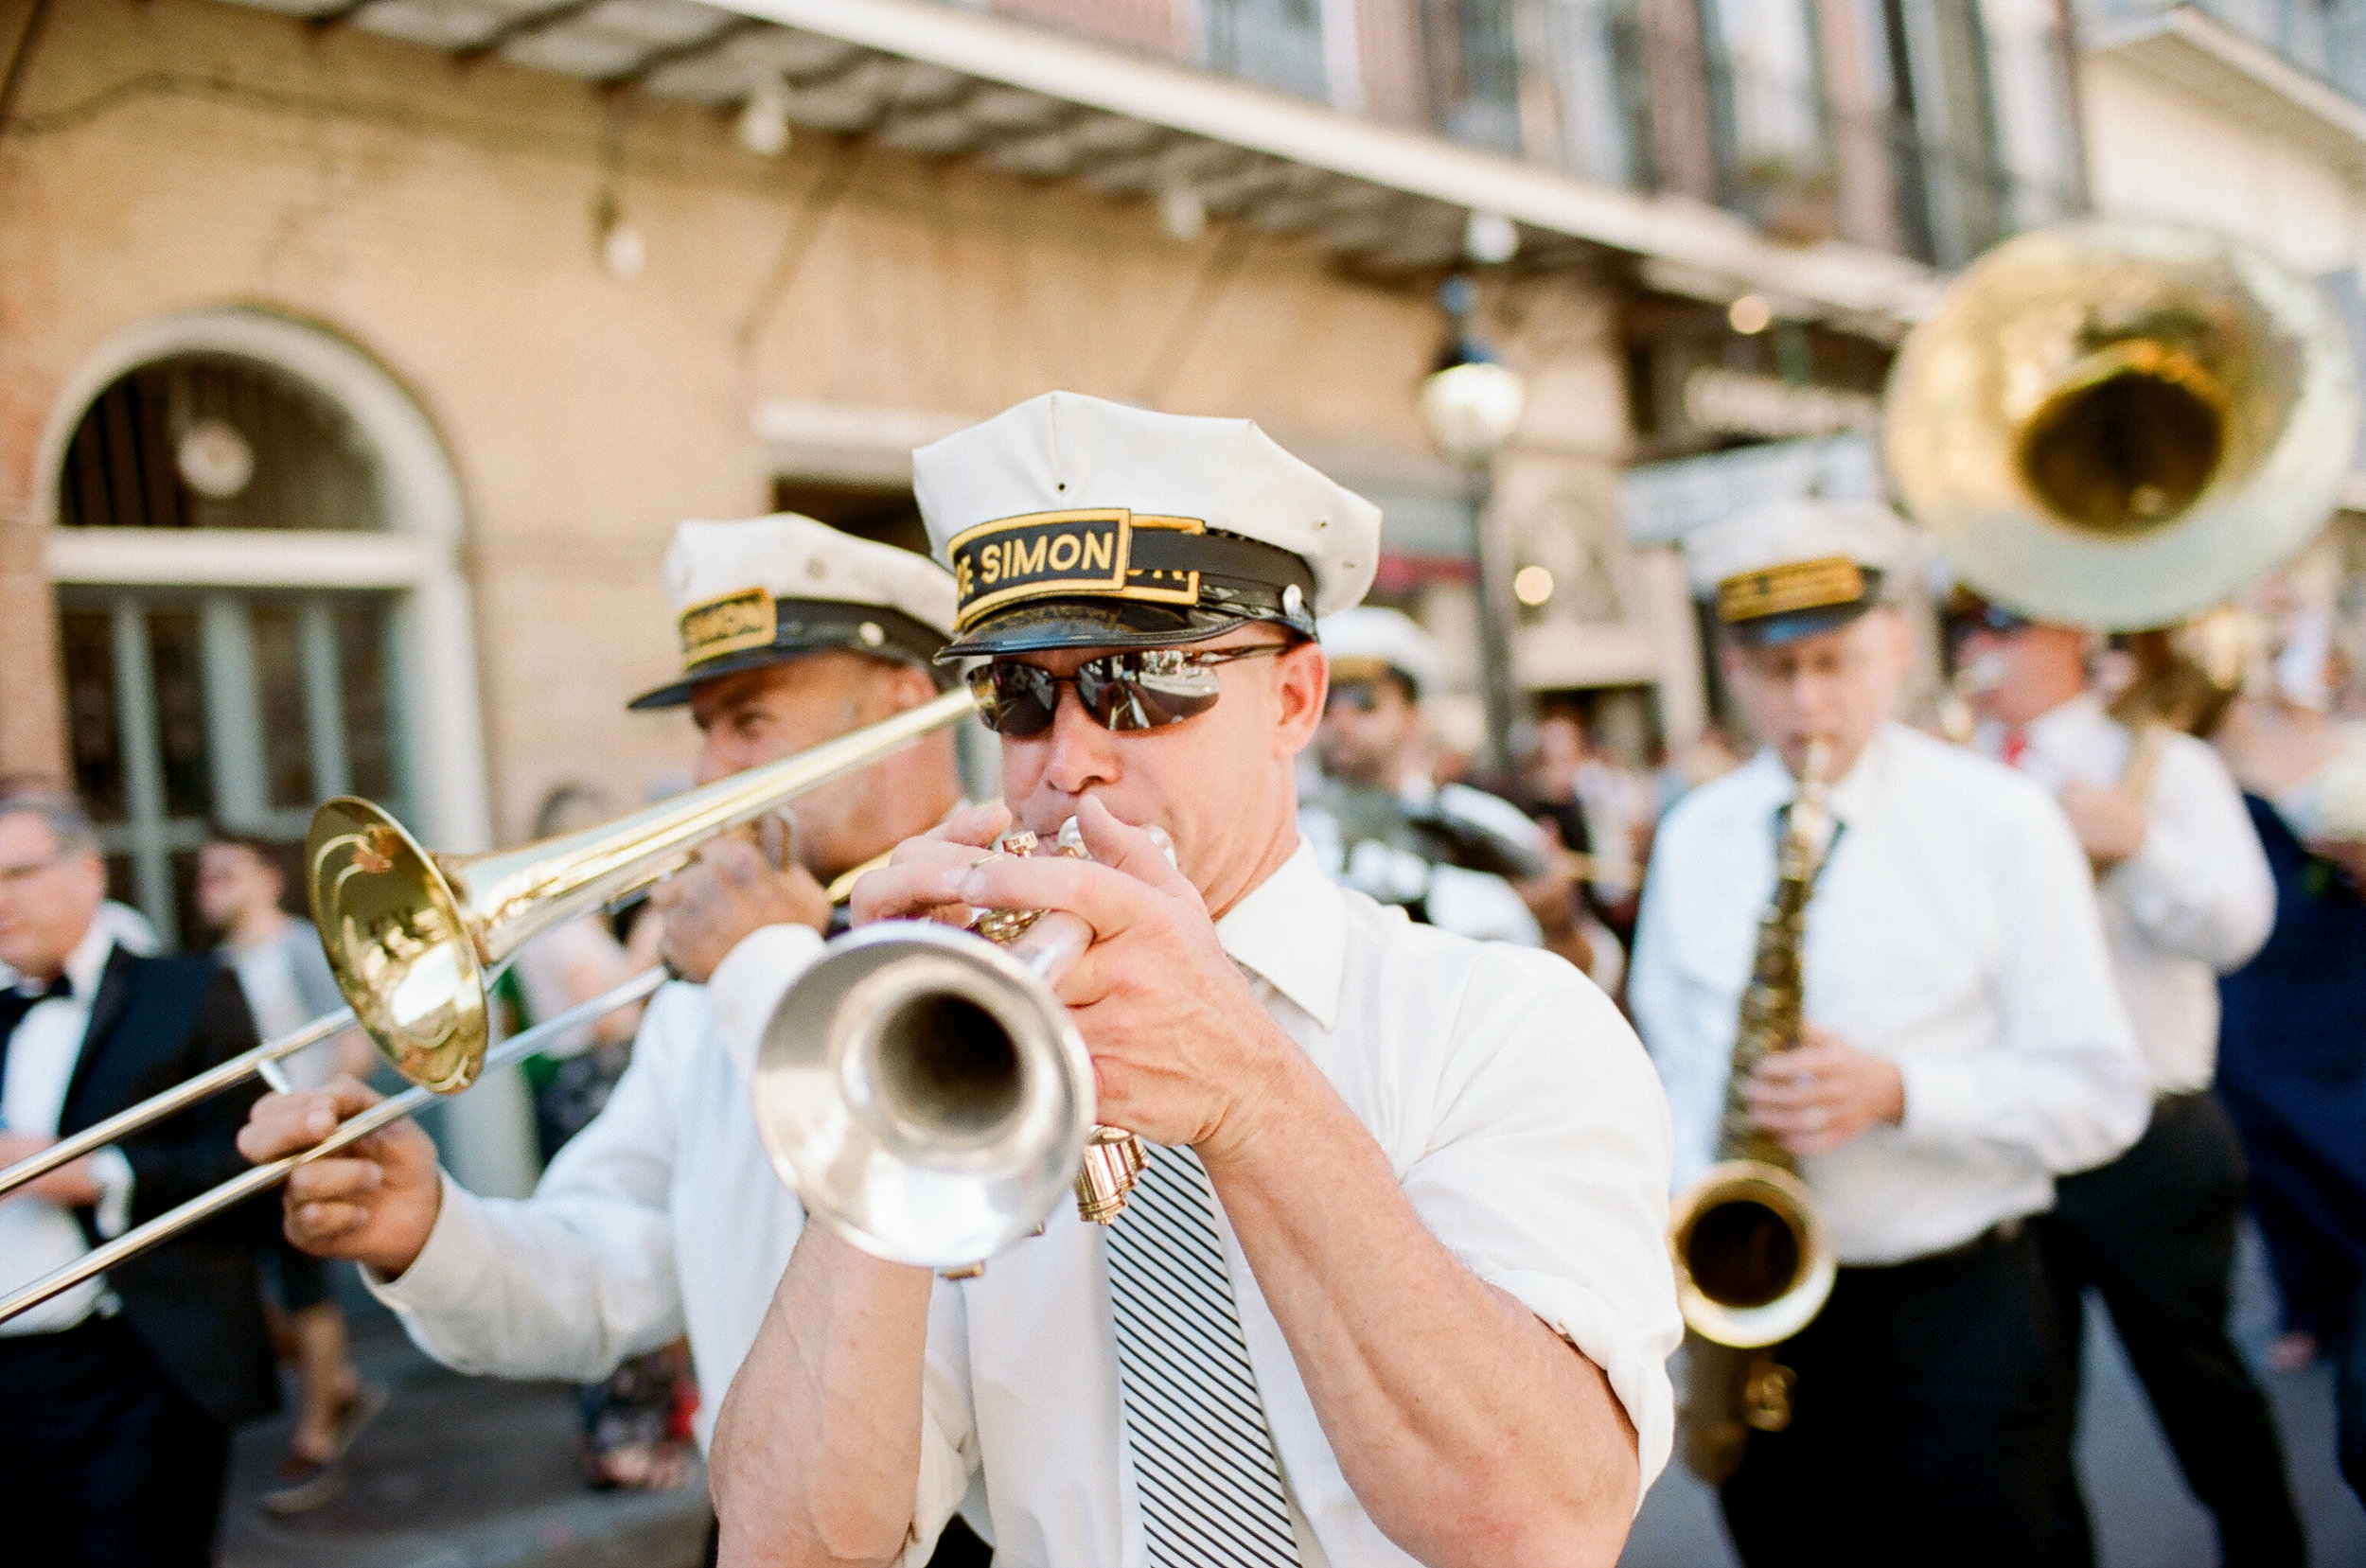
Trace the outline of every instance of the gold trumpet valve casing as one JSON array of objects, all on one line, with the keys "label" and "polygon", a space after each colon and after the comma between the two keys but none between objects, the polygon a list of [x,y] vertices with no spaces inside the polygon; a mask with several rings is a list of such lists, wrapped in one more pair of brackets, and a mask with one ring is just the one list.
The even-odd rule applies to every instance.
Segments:
[{"label": "gold trumpet valve casing", "polygon": [[1086,1220],[1104,1226],[1113,1224],[1126,1207],[1132,1189],[1146,1167],[1148,1157],[1139,1138],[1132,1133],[1102,1125],[1096,1128],[1085,1150],[1075,1187],[1079,1214]]},{"label": "gold trumpet valve casing", "polygon": [[[1147,1165],[1147,1154],[1139,1137],[1128,1131],[1097,1125],[1087,1143],[1075,1183],[1075,1196],[1082,1218],[1104,1226],[1115,1223],[1127,1205],[1133,1188]],[[970,927],[988,940],[1008,947],[1034,926],[1047,911],[991,909],[980,912]],[[1005,836],[998,847],[998,854],[1025,855],[1033,853],[1039,844],[1036,835],[1023,830]],[[1071,819],[1064,828],[1055,854],[1081,858],[1086,855]]]}]

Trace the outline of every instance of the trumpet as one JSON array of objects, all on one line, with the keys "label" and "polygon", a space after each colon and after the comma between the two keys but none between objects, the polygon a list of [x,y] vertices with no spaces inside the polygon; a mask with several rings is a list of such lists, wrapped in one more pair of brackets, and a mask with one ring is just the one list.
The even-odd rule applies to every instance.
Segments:
[{"label": "trumpet", "polygon": [[[845,935],[785,994],[766,1028],[752,1090],[759,1131],[777,1170],[810,1212],[873,1255],[967,1277],[1011,1242],[1038,1231],[1064,1192],[1073,1191],[1083,1219],[1113,1224],[1146,1159],[1134,1134],[1094,1125],[1092,1063],[1053,985],[1093,941],[1090,925],[1068,911],[987,911],[969,931],[928,921],[879,922]],[[1084,854],[1073,819],[1062,830],[1059,854]],[[1005,838],[1002,853],[1033,851],[1033,835]]]},{"label": "trumpet", "polygon": [[560,1031],[646,996],[664,978],[656,970],[492,1049],[487,1003],[488,984],[527,940],[662,878],[688,862],[704,842],[764,819],[815,787],[867,766],[973,714],[976,700],[964,685],[917,707],[830,742],[594,827],[510,851],[472,856],[433,855],[381,808],[349,796],[330,801],[315,814],[307,843],[308,896],[327,959],[348,1007],[246,1052],[0,1172],[1,1194],[269,1069],[281,1058],[359,1022],[381,1053],[415,1088],[344,1124],[316,1149],[247,1172],[90,1253],[0,1302],[1,1322],[147,1250],[283,1179],[298,1163],[342,1148],[441,1096],[462,1092],[490,1066],[520,1059]]}]

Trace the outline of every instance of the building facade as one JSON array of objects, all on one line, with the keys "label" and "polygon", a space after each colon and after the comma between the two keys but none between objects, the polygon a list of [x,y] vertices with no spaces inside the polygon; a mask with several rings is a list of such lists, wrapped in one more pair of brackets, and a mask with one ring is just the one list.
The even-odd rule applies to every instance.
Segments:
[{"label": "building facade", "polygon": [[[432,845],[465,851],[520,838],[551,785],[584,780],[625,806],[684,768],[687,724],[622,708],[676,662],[658,566],[674,521],[793,506],[860,533],[910,541],[909,448],[1052,386],[1186,413],[1246,414],[1386,508],[1381,595],[1417,610],[1462,654],[1456,681],[1476,691],[1473,509],[1482,493],[1522,578],[1512,665],[1529,692],[1623,691],[1669,735],[1701,722],[1700,651],[1672,553],[1621,533],[1618,479],[1629,467],[1862,424],[1895,341],[1951,269],[1999,237],[2081,202],[2063,31],[2051,0],[14,0],[0,16],[0,773],[70,780],[101,818],[120,891],[185,941],[190,852],[210,819],[294,837],[317,799],[348,790],[390,800]],[[1528,413],[1484,492],[1431,450],[1415,401],[1452,328],[1437,299],[1450,274],[1476,282],[1473,327],[1528,379]]]}]

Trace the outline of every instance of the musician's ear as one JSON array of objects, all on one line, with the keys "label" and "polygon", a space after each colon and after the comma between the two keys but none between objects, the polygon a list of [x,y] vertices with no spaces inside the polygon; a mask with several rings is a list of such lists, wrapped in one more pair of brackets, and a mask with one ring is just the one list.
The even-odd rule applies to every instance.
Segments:
[{"label": "musician's ear", "polygon": [[1276,692],[1278,741],[1283,755],[1294,756],[1310,744],[1325,712],[1329,672],[1328,661],[1318,643],[1309,640],[1297,643],[1276,659]]}]

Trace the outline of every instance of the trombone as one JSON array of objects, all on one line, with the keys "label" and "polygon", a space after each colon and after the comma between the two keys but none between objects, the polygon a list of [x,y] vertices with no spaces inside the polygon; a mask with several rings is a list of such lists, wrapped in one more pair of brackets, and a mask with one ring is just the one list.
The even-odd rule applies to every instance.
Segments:
[{"label": "trombone", "polygon": [[919,706],[832,741],[589,829],[510,851],[470,856],[433,855],[382,809],[352,797],[331,800],[316,812],[307,841],[307,891],[325,951],[348,1007],[257,1047],[0,1172],[0,1195],[262,1072],[282,1058],[357,1022],[413,1088],[350,1119],[316,1148],[255,1169],[184,1204],[0,1301],[1,1323],[282,1180],[295,1166],[331,1152],[475,1082],[487,1067],[521,1059],[561,1031],[647,995],[664,977],[656,969],[492,1049],[487,1003],[488,982],[531,938],[661,879],[689,862],[702,843],[771,814],[806,792],[891,754],[973,714],[976,701],[964,684]]}]

